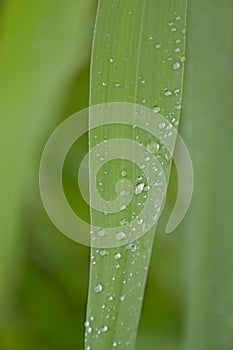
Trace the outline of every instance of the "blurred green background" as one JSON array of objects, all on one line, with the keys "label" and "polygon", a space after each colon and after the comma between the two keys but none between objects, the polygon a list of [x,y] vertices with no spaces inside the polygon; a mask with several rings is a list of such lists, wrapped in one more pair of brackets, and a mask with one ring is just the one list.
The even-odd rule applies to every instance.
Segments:
[{"label": "blurred green background", "polygon": [[[88,283],[89,249],[71,241],[56,230],[45,213],[41,202],[38,183],[38,171],[41,154],[48,136],[61,121],[73,113],[88,106],[90,53],[96,6],[96,0],[43,0],[39,1],[19,0],[0,1],[0,236],[0,350],[7,350],[83,349],[83,331]],[[195,183],[193,199],[188,214],[178,229],[168,237],[163,232],[175,197],[177,184],[176,173],[173,168],[169,192],[169,200],[157,230],[139,332],[137,349],[190,350],[233,350],[233,210],[232,191],[233,165],[232,161],[233,141],[232,94],[233,70],[232,25],[233,2],[229,0],[190,0],[188,9],[187,52],[181,132],[189,148],[193,160]]]}]

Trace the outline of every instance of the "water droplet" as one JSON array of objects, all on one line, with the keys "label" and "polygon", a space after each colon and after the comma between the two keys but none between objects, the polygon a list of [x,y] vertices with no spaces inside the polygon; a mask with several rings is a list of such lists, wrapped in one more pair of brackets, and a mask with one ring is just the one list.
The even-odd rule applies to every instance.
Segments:
[{"label": "water droplet", "polygon": [[182,107],[180,103],[178,101],[178,104],[174,107],[176,108],[174,109],[181,110],[181,106]]},{"label": "water droplet", "polygon": [[124,218],[120,221],[120,225],[123,226],[128,224],[128,220],[125,218]]},{"label": "water droplet", "polygon": [[121,174],[122,177],[126,177],[127,176],[127,172],[126,171],[122,171]]},{"label": "water droplet", "polygon": [[174,26],[172,29],[171,27],[171,32],[175,32],[177,30]]},{"label": "water droplet", "polygon": [[137,183],[135,190],[135,194],[137,195],[142,193],[144,187],[144,183],[139,183],[138,185]]},{"label": "water droplet", "polygon": [[175,40],[176,45],[177,44],[180,44],[182,42],[180,41],[182,40],[179,39]]},{"label": "water droplet", "polygon": [[144,80],[145,79],[141,80],[141,84],[145,84],[147,82]]},{"label": "water droplet", "polygon": [[104,248],[103,250],[100,250],[99,254],[102,256],[106,256],[107,252]]},{"label": "water droplet", "polygon": [[92,330],[92,327],[88,327],[87,329],[87,333],[90,334],[91,334]]},{"label": "water droplet", "polygon": [[101,330],[103,333],[107,332],[108,328],[108,326],[103,326]]},{"label": "water droplet", "polygon": [[170,26],[173,26],[174,23],[171,21],[167,24]]},{"label": "water droplet", "polygon": [[158,152],[160,147],[158,143],[152,140],[151,142],[146,145],[146,149],[150,152],[152,153],[156,153]]},{"label": "water droplet", "polygon": [[98,232],[98,234],[100,237],[104,237],[106,234],[105,230],[104,229],[100,229]]},{"label": "water droplet", "polygon": [[132,252],[132,253],[136,252],[137,248],[137,245],[135,243],[131,243],[126,246],[126,250]]},{"label": "water droplet", "polygon": [[161,109],[159,106],[155,106],[153,109],[153,110],[155,113],[159,113]]},{"label": "water droplet", "polygon": [[115,62],[114,61],[114,60],[111,56],[109,59],[110,64],[111,63]]},{"label": "water droplet", "polygon": [[148,101],[145,99],[143,99],[142,102],[144,104]]},{"label": "water droplet", "polygon": [[178,48],[176,48],[173,50],[177,53],[180,52],[180,48],[176,47]]},{"label": "water droplet", "polygon": [[181,33],[182,31],[182,34],[186,34],[186,29],[184,29],[186,28],[182,29]]},{"label": "water droplet", "polygon": [[150,188],[150,186],[148,185],[144,187],[144,192],[148,192]]},{"label": "water droplet", "polygon": [[127,295],[123,295],[120,297],[120,301],[123,302],[125,300],[126,296]]},{"label": "water droplet", "polygon": [[107,83],[106,82],[102,82],[103,87],[104,86],[107,86]]},{"label": "water droplet", "polygon": [[123,231],[119,232],[116,234],[116,238],[118,241],[123,240],[126,236],[125,232],[121,232]]},{"label": "water droplet", "polygon": [[180,58],[180,62],[183,62],[181,63],[185,62],[186,58],[185,56],[181,56]]},{"label": "water droplet", "polygon": [[115,86],[118,87],[120,87],[120,83],[118,82],[116,82]]},{"label": "water droplet", "polygon": [[179,87],[178,89],[177,87],[174,91],[175,94],[177,95],[180,91]]},{"label": "water droplet", "polygon": [[89,327],[90,325],[89,321],[86,321],[84,324],[85,328]]},{"label": "water droplet", "polygon": [[172,92],[169,90],[165,89],[164,92],[165,96],[167,96],[167,97],[172,95]]},{"label": "water droplet", "polygon": [[94,289],[96,293],[98,293],[102,292],[103,288],[104,287],[100,284],[97,284]]},{"label": "water droplet", "polygon": [[178,15],[175,19],[178,21],[181,19],[180,15],[179,17]]},{"label": "water droplet", "polygon": [[112,346],[114,347],[112,348],[116,348],[117,346],[117,342],[113,342]]},{"label": "water droplet", "polygon": [[141,225],[142,225],[144,221],[143,220],[141,217],[139,220],[138,218],[138,224]]},{"label": "water droplet", "polygon": [[121,253],[115,253],[114,257],[117,261],[118,260],[122,257]]},{"label": "water droplet", "polygon": [[161,48],[161,44],[156,44],[155,47],[157,49]]},{"label": "water droplet", "polygon": [[122,211],[126,209],[126,205],[121,205],[120,208],[121,212]]},{"label": "water droplet", "polygon": [[180,68],[180,63],[179,62],[175,62],[173,65],[173,69],[176,70]]},{"label": "water droplet", "polygon": [[166,125],[165,122],[160,122],[158,125],[158,126],[160,130],[164,129]]}]

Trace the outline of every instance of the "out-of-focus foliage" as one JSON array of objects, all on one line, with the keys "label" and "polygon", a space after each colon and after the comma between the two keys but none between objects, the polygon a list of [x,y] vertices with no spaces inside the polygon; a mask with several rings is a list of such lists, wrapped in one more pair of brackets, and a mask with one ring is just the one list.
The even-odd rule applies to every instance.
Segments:
[{"label": "out-of-focus foliage", "polygon": [[[82,0],[56,1],[5,0],[1,2],[0,13],[1,22],[0,27],[0,148],[0,190],[0,348],[4,350],[20,350],[83,349],[83,327],[88,279],[89,250],[70,241],[58,232],[50,222],[42,207],[38,186],[38,169],[41,153],[48,135],[61,120],[88,104],[89,64],[92,26],[95,13],[95,1]],[[186,66],[184,106],[182,121],[182,134],[190,149],[195,170],[195,185],[194,198],[188,216],[172,236],[163,235],[166,218],[172,204],[167,205],[166,212],[159,224],[155,242],[139,333],[137,349],[186,350],[229,350],[233,348],[232,271],[232,186],[231,177],[233,169],[231,152],[233,148],[232,139],[233,127],[231,115],[232,56],[233,52],[231,43],[233,3],[229,1],[189,0],[188,39]],[[170,184],[169,195],[173,201],[176,191],[175,173]]]},{"label": "out-of-focus foliage", "polygon": [[[65,3],[59,0],[33,2],[28,0],[16,1],[9,0],[1,3],[0,50],[0,97],[1,132],[0,143],[1,150],[0,165],[1,172],[0,203],[1,214],[0,231],[0,277],[1,349],[21,348],[25,349],[53,347],[53,338],[66,337],[69,333],[60,331],[57,322],[69,324],[66,314],[72,309],[72,302],[68,296],[66,279],[69,273],[74,274],[69,283],[76,286],[78,282],[78,269],[79,253],[75,264],[71,262],[70,243],[63,238],[52,234],[53,230],[42,209],[38,186],[38,171],[40,155],[47,137],[61,117],[65,117],[71,111],[87,105],[88,81],[87,66],[89,62],[94,13],[95,14],[96,1],[69,0]],[[55,339],[58,343],[62,343],[61,339]],[[81,338],[81,326],[74,329],[79,329]],[[64,296],[65,304],[60,302]],[[84,81],[83,86],[77,81]],[[74,303],[79,303],[78,296]],[[76,101],[72,94],[78,96]],[[72,254],[76,255],[75,247]],[[79,86],[78,92],[75,86]]]}]

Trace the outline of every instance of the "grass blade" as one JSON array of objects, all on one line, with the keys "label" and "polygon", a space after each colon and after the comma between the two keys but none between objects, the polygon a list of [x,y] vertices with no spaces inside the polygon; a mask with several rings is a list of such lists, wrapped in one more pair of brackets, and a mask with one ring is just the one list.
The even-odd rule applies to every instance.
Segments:
[{"label": "grass blade", "polygon": [[[137,0],[117,1],[100,0],[98,9],[93,47],[91,78],[90,105],[116,101],[136,103],[158,111],[177,126],[181,107],[181,96],[183,72],[186,12],[186,1],[164,1],[160,0],[142,1]],[[114,348],[123,349],[134,349],[151,251],[154,237],[154,229],[143,237],[126,247],[100,249],[92,248],[91,255],[91,265],[86,327],[86,349],[107,350]],[[109,195],[110,201],[114,196],[113,190],[117,181],[116,177],[121,168],[130,173],[129,164],[114,162],[111,166],[111,176],[107,179],[100,176],[99,181],[104,183],[103,195]],[[122,132],[125,137],[130,137],[131,133],[128,129],[115,126],[113,130],[110,126],[90,133],[90,147],[105,139]],[[91,216],[92,224],[104,227],[104,215],[98,215],[91,209]],[[127,210],[122,213],[116,219],[110,218],[110,225],[116,220],[129,221],[131,216]],[[164,162],[164,170],[168,175],[170,167],[170,160]],[[148,142],[148,135],[140,135],[142,143]],[[137,169],[133,166],[132,175],[137,177]],[[92,176],[92,163],[90,163],[90,175]],[[94,122],[90,114],[90,126]],[[138,130],[133,135],[137,139]],[[89,197],[92,201],[92,192]]]}]

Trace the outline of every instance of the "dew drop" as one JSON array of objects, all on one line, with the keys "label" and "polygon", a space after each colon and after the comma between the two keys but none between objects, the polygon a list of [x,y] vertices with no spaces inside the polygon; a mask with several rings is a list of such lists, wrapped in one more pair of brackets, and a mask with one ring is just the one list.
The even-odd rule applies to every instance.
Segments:
[{"label": "dew drop", "polygon": [[172,29],[171,27],[171,32],[175,32],[176,30],[176,28],[174,26]]},{"label": "dew drop", "polygon": [[122,177],[126,177],[127,176],[127,172],[126,171],[122,171],[121,174]]},{"label": "dew drop", "polygon": [[116,238],[118,241],[123,240],[126,236],[125,232],[121,231],[116,234]]},{"label": "dew drop", "polygon": [[185,62],[186,59],[185,56],[181,56],[180,60],[182,63]]},{"label": "dew drop", "polygon": [[168,91],[166,88],[164,92],[165,96],[167,96],[167,97],[172,95],[172,93],[169,89]]},{"label": "dew drop", "polygon": [[160,122],[158,125],[158,126],[160,130],[164,129],[166,125],[165,122]]},{"label": "dew drop", "polygon": [[102,256],[106,256],[107,252],[104,248],[103,250],[100,250],[99,254]]},{"label": "dew drop", "polygon": [[182,42],[180,41],[182,40],[179,39],[175,40],[176,45],[177,44],[180,44]]},{"label": "dew drop", "polygon": [[123,226],[128,224],[128,220],[125,218],[124,218],[120,221],[120,225]]},{"label": "dew drop", "polygon": [[121,253],[115,253],[114,257],[117,261],[118,260],[122,257]]},{"label": "dew drop", "polygon": [[144,187],[144,192],[148,192],[150,190],[150,186],[148,185]]},{"label": "dew drop", "polygon": [[116,82],[115,86],[118,87],[120,87],[120,83],[118,82]]},{"label": "dew drop", "polygon": [[139,183],[138,185],[137,183],[135,190],[135,194],[137,195],[142,193],[144,187],[144,183]]},{"label": "dew drop", "polygon": [[107,332],[108,330],[108,326],[103,326],[101,330],[103,333]]},{"label": "dew drop", "polygon": [[100,284],[99,284],[97,285],[96,285],[94,289],[96,293],[98,293],[102,292],[103,288],[104,287]]},{"label": "dew drop", "polygon": [[89,321],[86,321],[84,324],[85,328],[88,328],[90,325]]},{"label": "dew drop", "polygon": [[120,297],[120,301],[123,302],[125,300],[126,296],[127,295],[123,295]]},{"label": "dew drop", "polygon": [[121,205],[120,210],[122,211],[126,209],[126,205]]},{"label": "dew drop", "polygon": [[102,82],[103,87],[104,86],[107,86],[107,83],[106,82]]},{"label": "dew drop", "polygon": [[180,103],[178,103],[175,107],[175,109],[180,110],[181,110],[181,106],[182,107]]},{"label": "dew drop", "polygon": [[109,59],[109,63],[113,63],[114,61],[114,60],[111,56]]},{"label": "dew drop", "polygon": [[179,62],[175,62],[173,65],[173,69],[176,70],[180,68],[180,63]]},{"label": "dew drop", "polygon": [[146,145],[146,149],[150,152],[152,153],[156,153],[158,152],[160,147],[158,143],[152,140],[151,142]]},{"label": "dew drop", "polygon": [[135,243],[131,243],[126,246],[126,250],[132,252],[132,253],[136,252],[137,248],[137,245]]},{"label": "dew drop", "polygon": [[159,113],[161,109],[159,106],[155,106],[153,109],[153,110],[155,113]]},{"label": "dew drop", "polygon": [[161,48],[161,44],[156,44],[155,47],[157,49]]},{"label": "dew drop", "polygon": [[100,237],[104,237],[106,234],[104,229],[100,229],[98,232],[98,234]]},{"label": "dew drop", "polygon": [[141,80],[141,84],[145,84],[147,82],[144,80],[145,79]]},{"label": "dew drop", "polygon": [[176,48],[173,50],[177,53],[180,52],[180,48],[176,47],[178,48]]},{"label": "dew drop", "polygon": [[91,334],[92,330],[92,327],[88,327],[87,329],[87,333],[90,334]]}]

